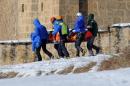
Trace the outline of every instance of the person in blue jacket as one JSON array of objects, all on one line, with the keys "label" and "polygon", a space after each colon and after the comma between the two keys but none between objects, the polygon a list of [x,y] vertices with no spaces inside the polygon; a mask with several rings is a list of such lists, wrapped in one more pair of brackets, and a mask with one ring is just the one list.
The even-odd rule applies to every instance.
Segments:
[{"label": "person in blue jacket", "polygon": [[54,37],[58,32],[60,35],[60,40],[57,47],[58,49],[59,56],[60,55],[65,57],[69,57],[69,54],[65,46],[65,42],[67,39],[66,35],[67,37],[66,33],[65,35],[63,34],[62,33],[62,28],[63,30],[61,23],[63,23],[63,20],[61,16],[56,17],[56,20],[52,21],[52,22],[54,30],[52,34],[53,34]]},{"label": "person in blue jacket", "polygon": [[86,55],[85,54],[85,52],[80,46],[81,44],[84,39],[85,33],[85,23],[84,18],[82,14],[83,13],[78,12],[77,14],[77,18],[74,25],[74,29],[73,32],[75,32],[77,36],[75,37],[77,37],[75,43],[75,47],[77,51],[76,52],[76,56],[80,57],[78,56],[80,56],[80,52],[82,52],[82,56]]},{"label": "person in blue jacket", "polygon": [[46,45],[48,40],[48,33],[45,26],[41,25],[39,20],[37,19],[35,19],[33,23],[35,27],[35,29],[33,33],[31,35],[32,43],[32,47],[33,51],[35,51],[37,57],[35,57],[39,60],[37,61],[42,61],[42,58],[40,53],[41,47],[43,51],[43,52],[49,56],[49,58],[52,58],[53,57],[52,53],[51,53],[46,49]]},{"label": "person in blue jacket", "polygon": [[[54,43],[54,48],[55,48],[57,52],[59,57],[64,57],[64,55],[62,51],[58,49],[60,45],[59,43]],[[54,21],[56,21],[56,18],[55,17],[51,17],[50,21],[53,25]],[[53,26],[52,29],[54,29]]]}]

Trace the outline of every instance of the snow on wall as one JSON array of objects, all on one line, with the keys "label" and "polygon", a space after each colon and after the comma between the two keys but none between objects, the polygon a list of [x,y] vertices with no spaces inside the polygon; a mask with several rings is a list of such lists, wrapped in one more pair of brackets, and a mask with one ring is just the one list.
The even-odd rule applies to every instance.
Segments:
[{"label": "snow on wall", "polygon": [[130,27],[130,23],[119,23],[111,25],[113,27]]}]

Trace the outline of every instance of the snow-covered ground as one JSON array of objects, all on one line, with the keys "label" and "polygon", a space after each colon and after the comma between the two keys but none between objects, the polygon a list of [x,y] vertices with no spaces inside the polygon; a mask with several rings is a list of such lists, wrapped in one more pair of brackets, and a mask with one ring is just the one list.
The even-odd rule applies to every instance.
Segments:
[{"label": "snow-covered ground", "polygon": [[[100,55],[88,57],[80,57],[68,59],[60,59],[47,61],[37,62],[25,64],[13,65],[1,66],[0,69],[0,73],[17,72],[18,74],[15,78],[7,79],[0,79],[0,85],[3,86],[130,86],[130,68],[114,70],[109,71],[105,71],[99,72],[97,71],[100,66],[102,61],[107,60],[112,57],[109,55],[100,54]],[[73,70],[77,68],[79,68],[83,67],[87,64],[92,63],[92,62],[96,62],[96,64],[86,73],[81,73],[75,74],[72,72],[71,72],[66,75],[61,75],[57,74],[57,72],[68,67],[73,66]],[[50,76],[44,76],[48,73],[53,72],[51,71],[55,71],[55,73],[48,75]],[[40,76],[37,76],[37,75],[40,70],[41,72]],[[22,77],[18,77],[21,75],[23,75]]]},{"label": "snow-covered ground", "polygon": [[80,74],[76,74],[60,75],[54,75],[46,76],[34,77],[22,78],[18,79],[20,78],[6,79],[0,80],[0,85],[3,86],[130,86],[130,68],[126,68],[128,69],[122,69],[109,71],[97,72],[93,72]]},{"label": "snow-covered ground", "polygon": [[33,76],[37,76],[40,72],[40,75],[47,75],[53,72],[55,72],[52,74],[57,74],[58,72],[63,70],[69,67],[73,67],[73,69],[71,73],[77,68],[80,68],[86,66],[86,65],[91,63],[94,62],[96,63],[90,70],[89,72],[92,72],[97,71],[102,61],[107,60],[112,57],[109,55],[99,54],[101,55],[86,57],[79,57],[68,59],[63,59],[51,60],[47,61],[35,62],[26,64],[14,65],[1,66],[0,68],[0,72],[3,73],[14,72],[18,73],[16,77],[23,76],[21,77]]}]

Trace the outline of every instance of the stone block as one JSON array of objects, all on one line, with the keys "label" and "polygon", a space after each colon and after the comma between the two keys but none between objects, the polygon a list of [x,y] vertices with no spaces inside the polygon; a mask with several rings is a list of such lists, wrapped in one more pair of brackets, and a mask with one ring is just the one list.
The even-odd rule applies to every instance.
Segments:
[{"label": "stone block", "polygon": [[130,9],[130,2],[127,2],[127,9]]}]

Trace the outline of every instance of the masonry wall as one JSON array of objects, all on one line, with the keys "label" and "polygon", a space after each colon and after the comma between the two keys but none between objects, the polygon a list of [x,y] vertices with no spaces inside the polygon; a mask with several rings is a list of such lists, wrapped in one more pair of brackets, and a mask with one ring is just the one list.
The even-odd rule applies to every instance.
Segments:
[{"label": "masonry wall", "polygon": [[26,63],[33,62],[34,61],[33,54],[31,51],[31,45],[26,44],[22,45],[24,44],[7,44],[3,45],[4,44],[0,45],[0,65],[6,65],[13,64],[11,65],[15,64]]},{"label": "masonry wall", "polygon": [[[130,18],[129,13],[130,15],[130,1],[128,0],[1,0],[0,3],[0,40],[19,39],[25,39],[30,37],[30,33],[33,31],[34,25],[33,27],[33,22],[34,18],[39,18],[42,24],[43,24],[49,29],[51,28],[50,17],[60,15],[64,16],[64,19],[67,24],[72,28],[76,17],[76,13],[79,11],[83,12],[83,13],[86,17],[87,18],[88,13],[94,13],[95,15],[96,20],[99,24],[99,28],[103,29],[107,29],[107,26],[112,24],[114,23],[125,22],[129,22]],[[95,42],[95,44],[96,44],[102,48],[103,53],[118,53],[130,44],[130,28],[128,28],[123,30],[119,29],[112,30],[111,34],[107,32],[102,32],[97,38]],[[33,61],[33,54],[31,50],[31,44],[29,45],[23,44],[25,45],[15,45],[12,44],[8,45],[0,45],[0,64],[15,64],[20,63],[29,62]],[[70,56],[73,57],[75,56],[75,49],[74,44],[67,44],[66,46],[70,53]],[[48,46],[47,44],[47,49],[49,49],[57,58],[57,53],[53,47],[53,44],[49,44]],[[82,45],[83,48],[86,49],[86,43],[85,41]],[[47,58],[46,54],[42,54],[43,58]]]},{"label": "masonry wall", "polygon": [[23,39],[28,38],[30,37],[30,33],[34,30],[33,21],[36,17],[37,18],[40,20],[41,24],[45,25],[49,30],[51,27],[50,18],[53,16],[59,15],[59,0],[19,0],[18,5],[19,12],[18,13],[19,17],[18,15],[18,22],[17,35],[17,39]]},{"label": "masonry wall", "polygon": [[18,1],[16,0],[0,0],[0,40],[15,39],[16,35],[16,31],[18,26],[17,27],[18,19],[18,12],[17,14],[18,8],[17,10],[18,6]]},{"label": "masonry wall", "polygon": [[34,27],[33,25],[33,21],[35,18],[39,18],[42,24],[46,26],[48,30],[52,28],[52,23],[51,25],[50,19],[52,16],[56,16],[61,15],[63,16],[65,21],[69,26],[71,28],[73,28],[73,25],[76,18],[76,14],[79,10],[79,0],[19,0],[18,5],[18,16],[19,14],[18,19],[18,24],[17,35],[17,39],[21,39],[28,38],[30,34],[30,32],[32,32]]},{"label": "masonry wall", "polygon": [[[98,45],[103,50],[101,50],[102,52],[100,53],[110,54],[121,53],[122,51],[123,50],[130,45],[130,29],[129,27],[126,27],[122,28],[111,28],[111,32],[105,31],[100,31],[100,33],[99,33],[97,38],[96,39],[94,44]],[[18,43],[11,43],[5,42],[7,43],[0,43],[0,65],[15,64],[26,63],[33,62],[34,60],[35,55],[34,54],[31,49],[31,44],[30,42]],[[76,57],[76,51],[74,43],[67,43],[66,45],[68,52],[69,50],[70,58]],[[58,59],[58,56],[53,44],[47,44],[47,48],[55,57],[55,59]],[[81,46],[81,47],[87,51],[86,55],[85,56],[89,55],[88,54],[87,48],[86,46],[86,42],[83,42]],[[44,61],[45,60],[49,60],[48,56],[43,53],[41,49],[42,56]]]},{"label": "masonry wall", "polygon": [[123,49],[124,52],[124,48],[128,47],[130,44],[130,28],[129,27],[125,27],[123,28],[118,28],[114,29],[116,28],[111,28],[112,33],[111,31],[110,36],[111,34],[110,39],[110,51],[111,49],[110,53],[121,53]]},{"label": "masonry wall", "polygon": [[107,26],[113,24],[113,23],[128,22],[130,21],[130,15],[129,17],[130,11],[129,12],[130,6],[130,0],[4,0],[0,1],[0,12],[1,10],[0,17],[0,40],[17,39],[22,39],[29,38],[30,34],[33,30],[34,26],[33,27],[33,22],[34,18],[39,18],[42,24],[43,24],[48,28],[50,29],[51,27],[50,20],[49,22],[50,17],[59,15],[63,15],[64,17],[64,19],[69,26],[69,27],[73,28],[73,26],[75,19],[75,14],[79,11],[81,11],[87,18],[88,13],[93,13],[95,14],[95,18],[99,25],[99,28],[103,29],[107,29]]},{"label": "masonry wall", "polygon": [[64,18],[64,20],[70,28],[73,28],[74,22],[76,18],[76,13],[79,12],[79,0],[60,0],[59,9],[59,14],[63,16]]},{"label": "masonry wall", "polygon": [[130,18],[129,13],[130,15],[130,9],[129,11],[130,7],[130,0],[88,0],[88,13],[94,13],[95,15],[95,17],[98,23],[100,28],[102,29],[106,29],[108,26],[109,25],[116,23],[125,22],[130,22]]}]

